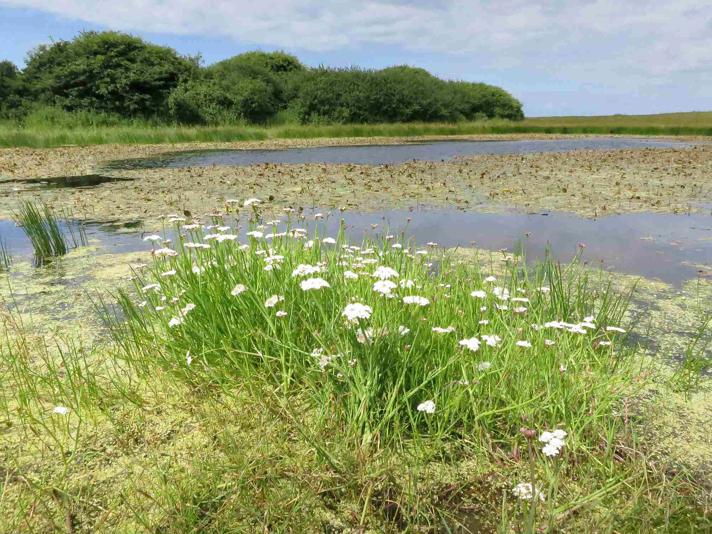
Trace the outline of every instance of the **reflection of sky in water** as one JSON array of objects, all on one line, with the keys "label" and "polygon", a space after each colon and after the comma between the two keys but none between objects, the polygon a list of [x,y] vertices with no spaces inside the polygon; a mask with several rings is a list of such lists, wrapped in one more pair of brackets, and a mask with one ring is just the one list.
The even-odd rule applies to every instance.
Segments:
[{"label": "reflection of sky in water", "polygon": [[646,148],[685,147],[689,144],[678,141],[630,138],[582,138],[580,139],[496,141],[449,141],[422,143],[410,143],[394,145],[340,146],[276,150],[216,150],[189,152],[160,156],[153,158],[119,161],[109,164],[109,168],[150,168],[225,165],[246,165],[266,163],[300,164],[305,163],[360,164],[394,164],[414,160],[435,161],[450,160],[456,157],[481,154],[508,154],[550,152],[561,152],[590,149],[603,150],[634,148]]},{"label": "reflection of sky in water", "polygon": [[[482,213],[451,210],[404,210],[378,213],[333,212],[326,220],[315,222],[297,221],[294,226],[317,228],[322,236],[335,235],[343,218],[348,238],[358,243],[365,237],[404,232],[405,237],[420,245],[433,240],[443,247],[468,246],[474,241],[476,246],[492,250],[504,248],[514,252],[520,242],[530,260],[543,257],[546,247],[550,246],[555,256],[563,261],[568,261],[577,253],[579,243],[585,243],[582,259],[592,265],[601,265],[605,268],[675,283],[698,276],[697,268],[693,264],[712,265],[712,214],[679,215],[647,213],[616,215],[594,220],[558,213],[548,215],[509,213]],[[86,232],[89,238],[98,238],[109,252],[123,252],[149,249],[149,245],[142,242],[138,234],[116,234],[96,225],[89,225]],[[14,255],[31,254],[31,247],[22,230],[9,221],[0,221],[0,236]],[[374,231],[371,224],[379,224]],[[313,211],[306,217],[311,220]]]}]

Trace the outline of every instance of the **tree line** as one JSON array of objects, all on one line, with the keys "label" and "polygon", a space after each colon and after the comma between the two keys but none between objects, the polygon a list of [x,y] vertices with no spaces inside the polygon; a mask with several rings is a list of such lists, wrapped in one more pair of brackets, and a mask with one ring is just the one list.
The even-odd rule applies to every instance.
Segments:
[{"label": "tree line", "polygon": [[185,124],[268,123],[376,123],[422,121],[453,121],[497,118],[520,120],[524,117],[521,103],[501,88],[487,84],[441,80],[420,67],[396,66],[379,70],[319,68],[309,68],[292,55],[281,52],[250,52],[241,54],[209,66],[202,66],[199,57],[182,56],[170,48],[149,43],[137,37],[117,32],[83,32],[71,41],[60,41],[38,47],[29,53],[25,68],[21,70],[9,61],[0,61],[0,117],[21,121],[41,109],[46,117],[48,110],[92,114],[107,121],[133,119]]}]

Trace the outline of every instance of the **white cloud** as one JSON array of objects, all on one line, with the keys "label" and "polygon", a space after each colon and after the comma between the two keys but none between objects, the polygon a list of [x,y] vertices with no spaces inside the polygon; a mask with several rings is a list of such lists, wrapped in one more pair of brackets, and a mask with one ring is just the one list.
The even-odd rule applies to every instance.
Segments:
[{"label": "white cloud", "polygon": [[292,50],[326,51],[367,46],[396,47],[403,50],[451,55],[456,58],[471,57],[473,65],[488,69],[525,68],[569,80],[583,80],[614,83],[619,87],[671,82],[672,77],[694,73],[696,83],[712,79],[712,6],[708,0],[650,0],[639,2],[612,0],[531,1],[521,0],[331,0],[250,0],[220,0],[208,3],[201,0],[131,0],[117,1],[73,0],[0,0],[0,5],[31,8],[120,30],[208,36],[225,36],[247,44],[282,47]]}]

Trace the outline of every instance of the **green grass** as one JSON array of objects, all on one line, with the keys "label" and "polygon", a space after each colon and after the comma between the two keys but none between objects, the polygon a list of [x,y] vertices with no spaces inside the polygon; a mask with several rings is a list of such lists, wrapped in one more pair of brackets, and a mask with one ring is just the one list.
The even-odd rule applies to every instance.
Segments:
[{"label": "green grass", "polygon": [[48,205],[31,201],[24,201],[14,215],[14,219],[17,225],[22,227],[32,244],[37,262],[41,264],[48,259],[66,254],[69,247],[61,228],[58,218]]},{"label": "green grass", "polygon": [[62,213],[64,232],[59,217],[50,206],[40,201],[25,200],[14,214],[13,218],[16,224],[21,227],[30,240],[34,250],[35,261],[39,266],[51,258],[65,255],[71,247],[86,246],[85,229],[80,222],[72,220],[70,213]]},{"label": "green grass", "polygon": [[[518,257],[466,255],[430,248],[426,254],[395,240],[348,244],[340,234],[335,243],[284,234],[268,239],[255,235],[242,245],[225,230],[219,239],[197,228],[181,228],[174,236],[173,252],[156,242],[153,263],[135,272],[134,287],[118,292],[118,303],[99,304],[110,335],[90,345],[65,337],[38,339],[15,315],[0,313],[0,416],[5,423],[0,459],[5,481],[0,503],[1,532],[27,531],[114,532],[403,532],[525,532],[544,531],[699,532],[710,526],[701,491],[687,473],[649,460],[637,444],[631,400],[650,380],[626,334],[606,327],[635,328],[623,323],[630,293],[612,291],[604,275],[547,261],[531,269]],[[547,458],[539,441],[526,438],[521,427],[540,433],[558,428],[568,432],[560,454]],[[515,485],[531,481],[546,497],[536,507],[512,494]],[[371,307],[371,314],[349,322],[343,310],[355,301]],[[375,291],[376,273],[394,282],[391,299]],[[326,280],[330,286],[306,291],[301,286],[309,277]],[[459,344],[474,337],[482,341],[476,351]],[[423,306],[402,300],[414,295],[429,299]],[[417,408],[428,401],[434,402],[433,414]],[[500,336],[495,346],[487,345],[485,335]],[[273,307],[265,304],[272,295],[282,296]],[[555,320],[571,325],[536,326]],[[190,243],[206,243],[210,248],[190,248]]]},{"label": "green grass", "polygon": [[531,133],[558,134],[690,135],[712,136],[712,111],[687,113],[641,116],[570,117],[531,118],[520,122],[496,120],[447,124],[437,123],[409,123],[365,125],[280,125],[263,127],[234,125],[218,126],[181,126],[141,124],[111,125],[33,124],[23,127],[11,122],[0,123],[0,147],[52,147],[68,145],[127,144],[149,144],[195,142],[225,142],[250,140],[401,136]]}]

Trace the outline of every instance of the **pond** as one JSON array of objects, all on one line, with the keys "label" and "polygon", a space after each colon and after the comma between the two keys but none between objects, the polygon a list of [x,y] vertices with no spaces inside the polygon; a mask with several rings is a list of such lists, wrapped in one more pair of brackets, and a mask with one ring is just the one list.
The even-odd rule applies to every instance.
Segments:
[{"label": "pond", "polygon": [[576,150],[602,150],[656,148],[683,148],[691,145],[685,142],[653,139],[613,137],[597,137],[593,138],[546,140],[473,141],[445,141],[383,145],[335,146],[272,150],[210,150],[174,153],[148,158],[115,161],[108,164],[106,168],[114,170],[158,168],[203,167],[214,165],[239,166],[270,163],[277,164],[303,164],[314,163],[379,165],[386,164],[396,164],[415,160],[440,162],[451,160],[458,157],[482,154],[524,154],[546,152],[564,152]]},{"label": "pond", "polygon": [[[378,237],[389,233],[403,236],[417,246],[436,241],[441,247],[475,247],[492,250],[506,249],[511,252],[522,250],[530,261],[543,258],[548,247],[556,258],[566,262],[580,252],[583,261],[592,266],[661,280],[676,285],[698,276],[710,276],[708,270],[712,264],[712,213],[682,215],[647,213],[615,215],[593,220],[562,213],[525,214],[516,212],[488,213],[438,209],[419,209],[381,212],[324,212],[325,219],[314,220],[317,209],[302,213],[305,219],[292,222],[292,226],[307,227],[323,236],[336,234],[343,219],[348,239],[358,243],[365,237]],[[90,242],[100,243],[103,252],[117,253],[151,249],[141,238],[141,232],[124,227],[118,232],[113,226],[91,223],[85,225],[85,235]],[[9,221],[0,221],[0,237],[13,256],[32,256],[32,249],[22,230]],[[240,232],[243,236],[246,229],[243,224]],[[279,225],[279,230],[284,229],[285,223]],[[170,231],[168,237],[175,238]]]}]

